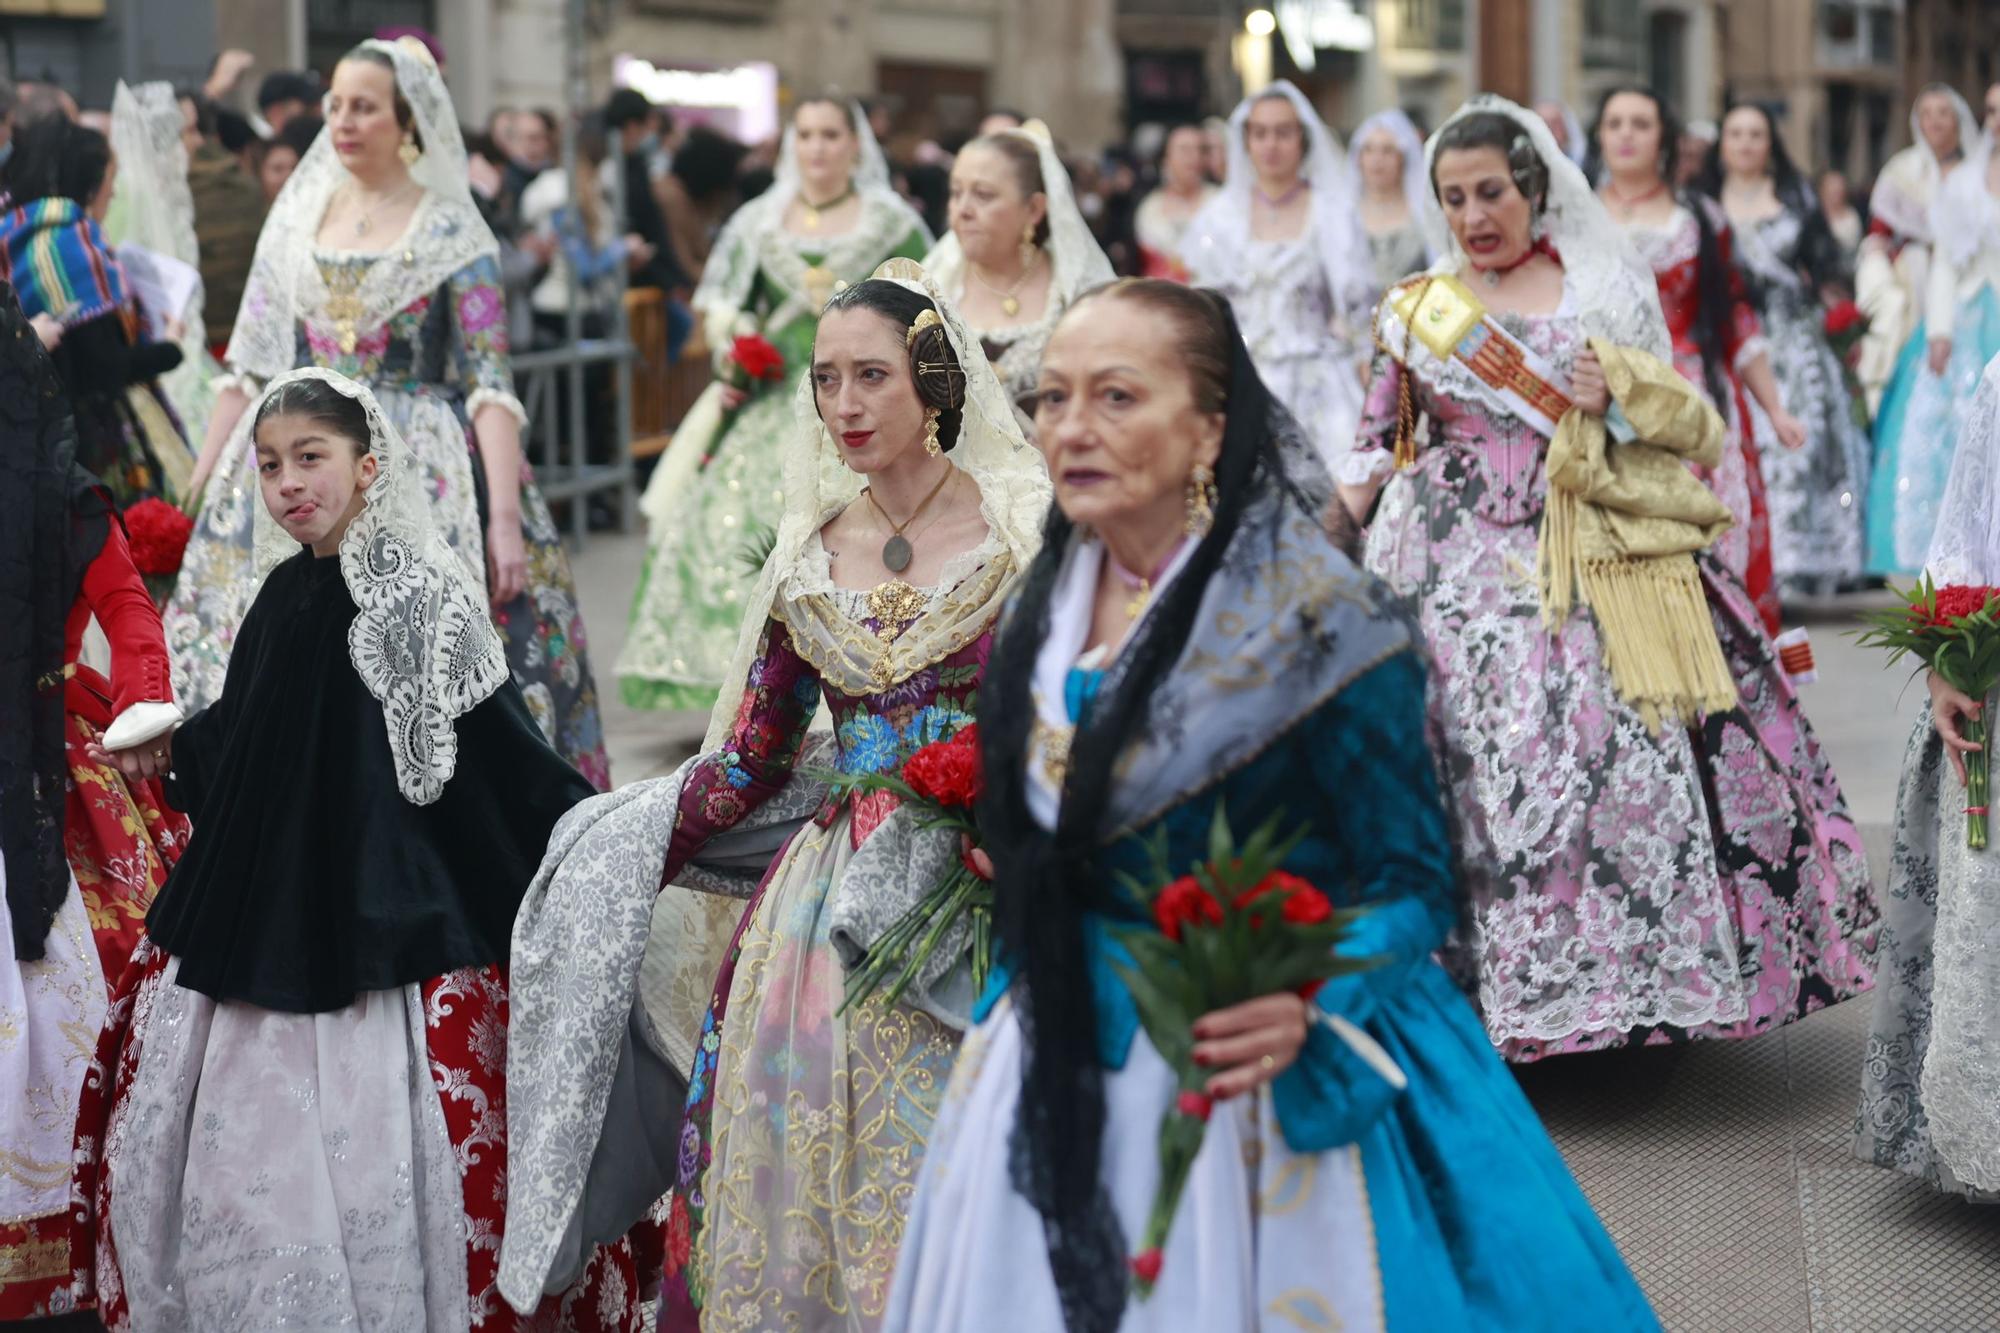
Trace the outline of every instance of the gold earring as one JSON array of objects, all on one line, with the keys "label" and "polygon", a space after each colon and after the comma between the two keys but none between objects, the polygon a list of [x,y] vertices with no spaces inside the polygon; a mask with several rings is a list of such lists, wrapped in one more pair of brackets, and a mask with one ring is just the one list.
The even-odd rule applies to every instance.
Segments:
[{"label": "gold earring", "polygon": [[413,168],[421,158],[422,154],[421,149],[417,146],[413,132],[406,131],[398,151],[398,156],[406,168]]},{"label": "gold earring", "polygon": [[1187,535],[1198,538],[1205,536],[1213,526],[1216,491],[1213,472],[1206,464],[1196,463],[1190,473],[1187,490],[1185,530]]},{"label": "gold earring", "polygon": [[943,451],[939,435],[940,408],[933,406],[926,409],[925,448],[928,455],[937,458]]},{"label": "gold earring", "polygon": [[1020,250],[1022,264],[1024,268],[1033,262],[1038,248],[1036,240],[1036,226],[1032,222],[1024,225]]}]

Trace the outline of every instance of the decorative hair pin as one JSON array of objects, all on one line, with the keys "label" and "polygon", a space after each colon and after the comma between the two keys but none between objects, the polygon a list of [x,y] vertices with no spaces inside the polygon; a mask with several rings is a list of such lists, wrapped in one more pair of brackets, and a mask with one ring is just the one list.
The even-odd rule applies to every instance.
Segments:
[{"label": "decorative hair pin", "polygon": [[906,349],[913,346],[918,337],[926,328],[941,327],[943,322],[937,311],[932,308],[925,308],[915,317],[906,336]]}]

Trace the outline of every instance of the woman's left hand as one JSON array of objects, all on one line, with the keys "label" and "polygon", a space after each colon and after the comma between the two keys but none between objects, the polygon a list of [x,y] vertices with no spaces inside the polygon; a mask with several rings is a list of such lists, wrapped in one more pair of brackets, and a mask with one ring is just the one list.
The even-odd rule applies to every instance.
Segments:
[{"label": "woman's left hand", "polygon": [[496,609],[520,596],[526,587],[526,556],[520,516],[516,515],[495,515],[487,525],[487,552],[490,602]]},{"label": "woman's left hand", "polygon": [[1787,411],[1781,409],[1770,414],[1773,426],[1779,440],[1787,449],[1796,450],[1803,448],[1809,438],[1806,426]]},{"label": "woman's left hand", "polygon": [[1593,351],[1586,349],[1577,358],[1573,366],[1571,376],[1572,401],[1575,406],[1593,415],[1601,416],[1608,412],[1611,402],[1608,382],[1600,362]]},{"label": "woman's left hand", "polygon": [[1196,1041],[1191,1053],[1196,1064],[1220,1070],[1206,1082],[1209,1097],[1223,1101],[1272,1081],[1295,1061],[1306,1040],[1308,1029],[1307,1002],[1294,992],[1280,992],[1207,1014],[1194,1023]]},{"label": "woman's left hand", "polygon": [[116,751],[107,751],[97,739],[86,743],[86,755],[93,763],[115,769],[130,781],[149,781],[166,775],[171,769],[171,733],[127,749]]}]

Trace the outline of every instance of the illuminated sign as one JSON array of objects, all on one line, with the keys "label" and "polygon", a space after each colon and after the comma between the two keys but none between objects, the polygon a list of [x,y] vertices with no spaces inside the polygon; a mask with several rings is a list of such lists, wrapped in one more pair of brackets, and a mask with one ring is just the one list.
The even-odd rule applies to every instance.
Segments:
[{"label": "illuminated sign", "polygon": [[777,69],[771,62],[755,62],[723,68],[660,67],[645,59],[621,54],[613,60],[613,84],[637,90],[658,106],[719,109],[735,112],[736,136],[745,142],[755,143],[775,136],[779,131]]}]

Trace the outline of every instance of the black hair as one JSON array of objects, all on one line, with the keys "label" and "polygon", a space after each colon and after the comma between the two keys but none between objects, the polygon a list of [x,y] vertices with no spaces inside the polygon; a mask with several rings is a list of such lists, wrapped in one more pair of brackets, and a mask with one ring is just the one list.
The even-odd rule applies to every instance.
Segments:
[{"label": "black hair", "polygon": [[284,126],[274,137],[271,142],[289,147],[302,159],[324,127],[324,121],[318,114],[302,113],[289,119]]},{"label": "black hair", "polygon": [[176,102],[188,102],[194,110],[194,126],[200,138],[210,141],[216,139],[218,131],[218,110],[214,102],[199,89],[184,87],[176,90]]},{"label": "black hair", "polygon": [[1206,129],[1199,121],[1182,119],[1170,122],[1165,127],[1161,136],[1159,149],[1152,164],[1156,171],[1163,171],[1165,157],[1174,135],[1184,131],[1190,131],[1196,134],[1201,141],[1202,151],[1206,154]]},{"label": "black hair", "polygon": [[[989,148],[1008,160],[1024,200],[1038,193],[1046,195],[1047,187],[1038,150],[1030,139],[1017,131],[1001,131],[974,139],[966,148]],[[1051,235],[1050,220],[1046,212],[1034,231],[1036,245],[1046,245]]]},{"label": "black hair", "polygon": [[1549,185],[1549,168],[1535,149],[1529,133],[1510,117],[1496,112],[1481,111],[1464,116],[1450,123],[1437,136],[1429,176],[1434,199],[1438,195],[1437,164],[1448,151],[1492,149],[1501,153],[1518,190],[1529,202],[1533,214],[1539,217],[1545,207]]},{"label": "black hair", "polygon": [[342,62],[351,61],[363,62],[378,66],[389,72],[395,116],[399,126],[411,135],[419,153],[426,149],[420,129],[416,126],[412,109],[397,80],[395,62],[387,53],[366,45],[359,45],[342,57]]},{"label": "black hair", "polygon": [[1213,524],[1124,650],[1120,668],[1074,732],[1056,829],[1048,831],[1030,813],[1026,794],[1028,747],[1036,710],[1030,692],[1037,655],[1049,631],[1052,597],[1075,525],[1052,505],[1039,553],[1024,574],[1013,607],[998,632],[978,699],[986,788],[978,813],[982,837],[996,864],[995,916],[1002,952],[1020,966],[1011,993],[1028,1042],[1019,1115],[1008,1151],[1011,1180],[1043,1219],[1050,1261],[1069,1327],[1114,1327],[1124,1303],[1126,1267],[1119,1260],[1123,1240],[1098,1183],[1107,1116],[1084,928],[1085,914],[1106,906],[1111,891],[1098,866],[1116,768],[1157,689],[1186,649],[1210,582],[1254,501],[1275,492],[1310,514],[1316,508],[1286,480],[1272,426],[1273,406],[1226,300],[1217,293],[1152,279],[1125,279],[1088,294],[1065,311],[1058,328],[1103,295],[1139,301],[1175,329],[1181,352],[1198,346],[1202,362],[1227,366],[1224,433],[1214,472]]},{"label": "black hair", "polygon": [[17,205],[52,197],[65,198],[86,207],[103,185],[114,154],[105,135],[59,116],[40,120],[17,132],[15,149],[6,167],[6,189]]},{"label": "black hair", "polygon": [[821,318],[838,310],[865,309],[892,322],[905,338],[910,370],[919,399],[927,407],[939,410],[938,437],[943,450],[949,451],[958,443],[966,391],[966,376],[942,322],[932,322],[910,339],[907,334],[924,311],[938,314],[931,299],[896,282],[872,278],[843,288],[828,301]]},{"label": "black hair", "polygon": [[737,170],[748,150],[743,144],[707,127],[697,126],[690,130],[674,154],[670,171],[683,184],[690,198],[698,202],[709,200],[735,187]]},{"label": "black hair", "polygon": [[248,118],[236,110],[220,106],[216,110],[216,139],[227,152],[239,153],[256,141],[258,137]]},{"label": "black hair", "polygon": [[799,98],[792,108],[791,118],[795,123],[798,112],[808,105],[825,105],[837,109],[851,132],[858,136],[861,128],[861,113],[857,111],[852,99],[831,91],[821,91]]},{"label": "black hair", "polygon": [[[1744,101],[1731,104],[1718,124],[1725,127],[1729,116],[1739,111],[1755,111],[1764,121],[1770,147],[1767,168],[1780,204],[1801,218],[1802,230],[1799,263],[1815,289],[1838,278],[1843,267],[1839,249],[1821,209],[1814,182],[1808,180],[1792,160],[1771,107],[1758,101]],[[1720,136],[1708,152],[1696,184],[1703,194],[1720,201],[1725,174]],[[1755,275],[1745,269],[1744,275],[1755,296],[1759,285]]]},{"label": "black hair", "polygon": [[319,423],[354,444],[357,458],[369,452],[372,435],[366,410],[359,398],[342,392],[326,380],[308,377],[292,381],[266,395],[259,407],[252,428],[252,438],[267,420],[279,416],[300,416]]},{"label": "black hair", "polygon": [[[1727,411],[1730,400],[1724,330],[1731,317],[1732,297],[1729,268],[1712,205],[1706,198],[1682,192],[1676,196],[1694,218],[1698,227],[1697,309],[1693,333],[1702,356],[1705,384],[1718,410]],[[1672,104],[1650,86],[1633,83],[1612,85],[1601,95],[1589,134],[1591,146],[1585,169],[1587,177],[1594,182],[1602,177],[1601,127],[1610,101],[1620,95],[1642,96],[1654,103],[1660,127],[1659,178],[1672,190],[1679,166],[1679,141],[1685,126]]]},{"label": "black hair", "polygon": [[614,90],[606,101],[603,114],[604,123],[609,130],[616,131],[631,123],[648,119],[654,114],[655,108],[649,99],[642,93],[635,89],[627,87]]},{"label": "black hair", "polygon": [[[280,102],[295,100],[310,106],[317,102],[319,91],[315,83],[304,74],[293,71],[276,71],[266,76],[260,84],[257,96],[257,105],[260,112]],[[360,53],[358,49],[344,58],[357,58]],[[380,63],[389,64],[384,57]]]}]

